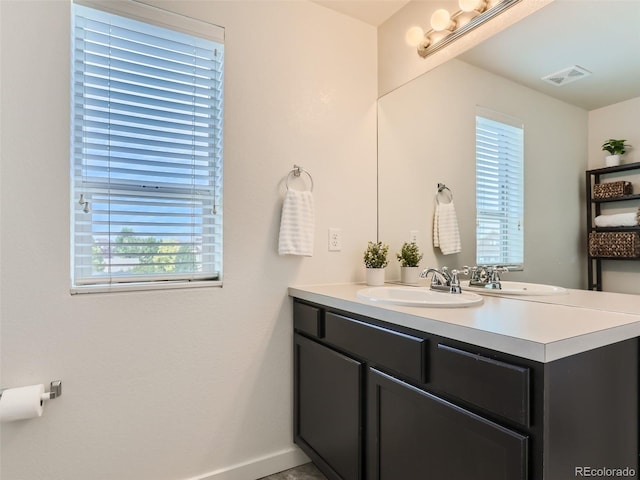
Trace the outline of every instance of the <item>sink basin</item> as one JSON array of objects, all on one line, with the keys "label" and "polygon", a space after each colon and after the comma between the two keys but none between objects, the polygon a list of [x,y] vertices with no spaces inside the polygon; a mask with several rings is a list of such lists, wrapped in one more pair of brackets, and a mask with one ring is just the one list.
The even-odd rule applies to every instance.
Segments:
[{"label": "sink basin", "polygon": [[357,292],[357,297],[366,300],[388,304],[407,306],[446,308],[466,307],[482,304],[483,300],[481,296],[474,293],[466,292],[459,294],[452,294],[444,292],[433,291],[427,288],[417,287],[387,286],[364,288]]},{"label": "sink basin", "polygon": [[471,291],[483,294],[498,295],[531,296],[554,295],[558,295],[567,294],[568,292],[566,288],[551,285],[510,281],[501,281],[502,289],[490,289],[482,287],[478,287],[469,285],[463,288],[464,290]]}]

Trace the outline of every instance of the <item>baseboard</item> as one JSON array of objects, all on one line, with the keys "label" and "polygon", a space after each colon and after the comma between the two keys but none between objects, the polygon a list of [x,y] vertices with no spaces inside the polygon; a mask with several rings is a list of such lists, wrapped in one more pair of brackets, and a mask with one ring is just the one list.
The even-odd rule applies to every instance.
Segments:
[{"label": "baseboard", "polygon": [[294,447],[266,456],[253,459],[245,463],[235,465],[199,476],[190,478],[185,480],[254,480],[310,462],[309,458],[297,447]]}]

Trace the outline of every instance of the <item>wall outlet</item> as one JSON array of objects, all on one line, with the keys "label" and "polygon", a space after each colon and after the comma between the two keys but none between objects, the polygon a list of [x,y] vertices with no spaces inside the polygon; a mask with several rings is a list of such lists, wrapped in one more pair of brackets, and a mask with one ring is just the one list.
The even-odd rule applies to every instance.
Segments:
[{"label": "wall outlet", "polygon": [[328,241],[328,251],[341,251],[342,247],[342,232],[340,228],[329,228]]},{"label": "wall outlet", "polygon": [[409,232],[409,236],[408,243],[418,243],[418,237],[419,231],[417,230],[412,230]]}]

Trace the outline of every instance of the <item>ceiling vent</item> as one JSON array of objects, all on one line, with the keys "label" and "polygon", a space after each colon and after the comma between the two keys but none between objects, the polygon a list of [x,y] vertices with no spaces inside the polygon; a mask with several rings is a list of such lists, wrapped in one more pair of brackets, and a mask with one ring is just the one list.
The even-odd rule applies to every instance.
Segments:
[{"label": "ceiling vent", "polygon": [[586,77],[592,74],[591,72],[579,66],[575,65],[552,74],[542,77],[542,80],[556,86],[562,86],[575,81]]}]

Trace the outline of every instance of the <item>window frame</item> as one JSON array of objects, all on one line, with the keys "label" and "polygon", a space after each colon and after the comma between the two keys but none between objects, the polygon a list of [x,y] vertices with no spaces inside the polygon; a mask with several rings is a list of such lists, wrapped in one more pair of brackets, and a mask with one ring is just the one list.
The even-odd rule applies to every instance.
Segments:
[{"label": "window frame", "polygon": [[[507,267],[511,270],[524,270],[525,262],[524,190],[524,125],[522,120],[479,106],[476,109],[476,224],[476,264],[481,265],[497,265]],[[486,223],[492,221],[499,224],[497,249],[501,258],[497,261],[485,261],[487,248],[483,257],[482,241],[486,234]],[[489,152],[486,143],[485,133],[480,133],[487,122],[497,129],[495,133],[500,139],[491,138],[493,151]],[[494,206],[487,208],[482,206],[490,204]],[[516,254],[508,253],[516,249]]]},{"label": "window frame", "polygon": [[[220,46],[220,72],[220,87],[215,90],[219,96],[219,117],[215,121],[215,126],[219,132],[213,137],[219,145],[218,153],[207,156],[207,170],[211,188],[215,192],[212,209],[215,220],[209,220],[208,225],[213,225],[212,242],[215,251],[214,270],[211,274],[199,274],[195,271],[178,275],[161,273],[143,274],[128,274],[126,280],[120,281],[111,273],[98,280],[86,280],[93,277],[77,277],[76,260],[77,251],[82,245],[76,243],[76,215],[85,205],[80,203],[76,183],[77,178],[74,135],[75,93],[74,89],[75,73],[74,61],[76,55],[72,50],[71,79],[72,94],[71,99],[71,217],[71,293],[97,293],[117,291],[168,289],[218,286],[222,286],[222,256],[223,240],[222,217],[223,213],[222,192],[223,159],[224,65],[224,28],[137,2],[112,2],[100,0],[74,0],[71,11],[73,28],[71,35],[71,48],[75,51],[76,37],[75,33],[76,13],[76,5],[93,9],[134,21],[140,22],[211,41]],[[108,244],[114,245],[112,238],[123,232],[110,232]],[[171,202],[171,194],[167,193],[157,198]],[[199,195],[193,192],[192,201],[198,201]],[[208,214],[200,213],[195,216],[202,219]],[[204,219],[197,224],[204,228]],[[201,264],[202,259],[193,265]]]}]

